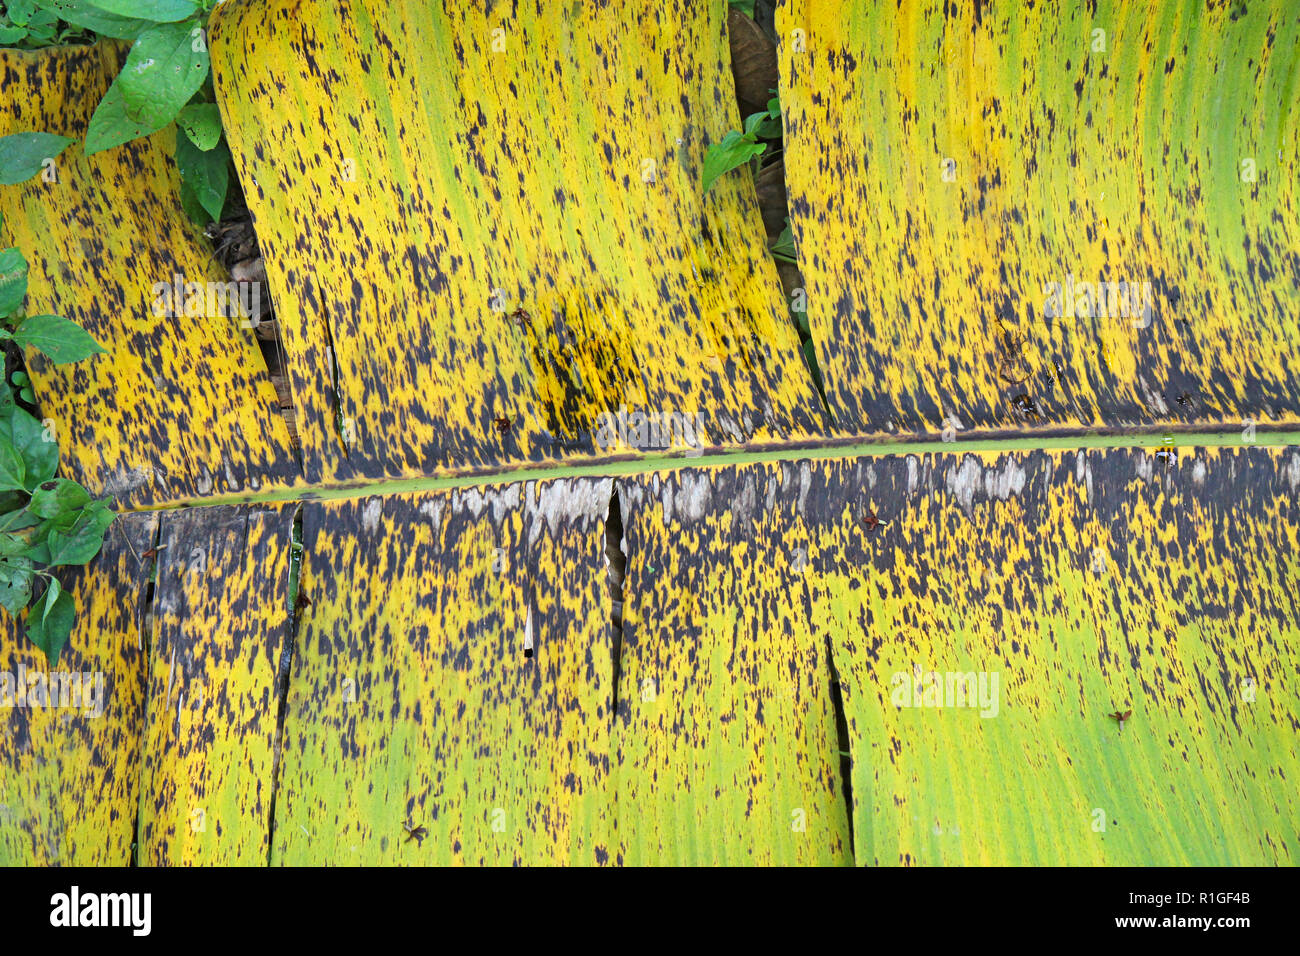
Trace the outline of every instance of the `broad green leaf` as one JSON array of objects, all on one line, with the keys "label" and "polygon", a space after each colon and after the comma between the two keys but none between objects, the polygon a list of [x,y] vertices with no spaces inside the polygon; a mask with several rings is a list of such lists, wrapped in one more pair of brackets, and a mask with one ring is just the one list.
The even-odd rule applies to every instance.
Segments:
[{"label": "broad green leaf", "polygon": [[56,478],[42,483],[33,490],[31,500],[27,507],[35,515],[41,518],[52,518],[62,513],[75,511],[92,501],[89,493],[78,483],[68,479]]},{"label": "broad green leaf", "polygon": [[756,132],[757,128],[769,118],[767,112],[762,112],[753,114],[745,118],[744,123],[744,134],[747,137]]},{"label": "broad green leaf", "polygon": [[32,15],[27,25],[30,40],[45,44],[53,42],[55,38],[59,19],[54,15],[42,10],[36,10]]},{"label": "broad green leaf", "polygon": [[33,564],[30,559],[14,556],[0,557],[0,606],[4,607],[11,615],[17,615],[28,603],[32,597],[33,573]]},{"label": "broad green leaf", "polygon": [[191,142],[201,151],[208,151],[217,145],[222,133],[222,123],[218,106],[213,103],[195,103],[184,107],[177,116],[177,122]]},{"label": "broad green leaf", "polygon": [[92,336],[74,322],[62,317],[49,315],[27,317],[13,333],[13,340],[24,347],[30,346],[39,350],[55,364],[62,364],[78,361],[105,351]]},{"label": "broad green leaf", "polygon": [[117,16],[103,11],[87,0],[35,0],[38,6],[70,24],[111,38],[133,40],[142,32],[150,28],[152,23],[127,16]]},{"label": "broad green leaf", "polygon": [[706,194],[717,179],[726,172],[742,166],[752,158],[762,154],[766,148],[765,144],[756,143],[753,134],[743,134],[731,129],[720,143],[711,145],[706,152],[703,171],[703,190]]},{"label": "broad green leaf", "polygon": [[122,70],[115,82],[120,88],[127,115],[145,126],[158,128],[172,121],[202,85],[209,72],[209,55],[203,44],[196,44],[191,36],[189,24],[168,23],[157,26],[141,35],[132,46]]},{"label": "broad green leaf", "polygon": [[12,513],[26,507],[29,497],[25,491],[5,491],[0,493],[0,529],[12,530],[13,526],[7,523],[11,520]]},{"label": "broad green leaf", "polygon": [[75,604],[70,593],[52,585],[39,605],[32,608],[27,615],[27,633],[30,640],[45,653],[51,666],[56,664],[60,653],[69,638],[75,619]]},{"label": "broad green leaf", "polygon": [[166,126],[168,121],[164,121],[155,125],[141,122],[130,115],[127,109],[119,80],[115,80],[97,107],[91,119],[85,139],[84,148],[87,156],[151,134]]},{"label": "broad green leaf", "polygon": [[183,20],[195,15],[199,10],[199,5],[191,0],[86,0],[87,5],[105,13],[119,17],[143,19],[159,23],[169,23]]},{"label": "broad green leaf", "polygon": [[27,287],[28,265],[21,252],[16,248],[8,248],[0,252],[0,317],[11,315],[20,308],[26,295]]},{"label": "broad green leaf", "polygon": [[23,27],[28,25],[37,7],[35,0],[7,0],[5,7],[10,22]]},{"label": "broad green leaf", "polygon": [[[25,536],[9,531],[0,533],[0,558],[29,557],[26,553],[30,546],[30,541]],[[3,520],[7,522],[13,519],[9,515],[4,515]]]},{"label": "broad green leaf", "polygon": [[0,46],[6,46],[15,45],[27,38],[28,32],[26,27],[18,26],[0,26]]},{"label": "broad green leaf", "polygon": [[8,384],[0,376],[0,423],[8,422],[11,414],[16,406],[12,390]]},{"label": "broad green leaf", "polygon": [[12,489],[19,490],[24,489],[26,470],[23,458],[19,451],[9,439],[0,436],[0,488],[5,490]]},{"label": "broad green leaf", "polygon": [[769,100],[769,105],[766,111],[753,114],[746,118],[744,125],[745,133],[764,139],[778,139],[784,134],[778,100]]},{"label": "broad green leaf", "polygon": [[[208,151],[201,150],[178,130],[176,141],[176,161],[182,181],[184,201],[184,188],[188,188],[191,196],[199,205],[208,219],[195,219],[203,224],[220,220],[228,191],[230,156],[228,147],[223,143]],[[194,218],[193,210],[187,207],[186,211]]]},{"label": "broad green leaf", "polygon": [[105,532],[114,519],[116,515],[101,502],[93,502],[80,512],[72,527],[66,532],[56,529],[50,531],[47,540],[50,556],[47,563],[52,566],[84,564],[96,555],[102,547]]},{"label": "broad green leaf", "polygon": [[18,454],[23,463],[25,479],[24,489],[29,491],[53,478],[58,466],[59,454],[58,446],[41,423],[26,411],[15,407],[7,418],[0,420],[0,435]]}]

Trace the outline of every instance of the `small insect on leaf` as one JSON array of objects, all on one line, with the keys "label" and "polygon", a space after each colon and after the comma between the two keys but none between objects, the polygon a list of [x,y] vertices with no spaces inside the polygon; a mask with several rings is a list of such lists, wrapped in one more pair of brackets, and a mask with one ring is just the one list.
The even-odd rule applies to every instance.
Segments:
[{"label": "small insect on leaf", "polygon": [[1117,721],[1118,725],[1118,729],[1122,732],[1124,723],[1131,717],[1132,709],[1121,712],[1117,710],[1106,716]]},{"label": "small insect on leaf", "polygon": [[1186,392],[1179,396],[1178,396],[1176,400],[1179,405],[1183,407],[1191,407],[1193,400],[1190,394]]},{"label": "small insect on leaf", "polygon": [[1031,397],[1026,393],[1021,393],[1014,396],[1012,400],[1015,408],[1028,417],[1037,418],[1039,413],[1035,403]]},{"label": "small insect on leaf", "polygon": [[531,322],[531,315],[524,308],[520,307],[510,314],[510,319],[518,328],[523,328]]},{"label": "small insect on leaf", "polygon": [[166,548],[166,545],[163,545],[155,547],[151,547],[142,552],[141,557],[141,562],[145,561],[155,559],[160,551]]},{"label": "small insect on leaf", "polygon": [[501,435],[508,434],[514,423],[514,418],[508,419],[504,417],[495,417],[493,421],[496,428]]},{"label": "small insect on leaf", "polygon": [[312,603],[305,593],[300,590],[295,601],[295,610],[300,611],[307,607],[310,607]]},{"label": "small insect on leaf", "polygon": [[403,827],[407,835],[405,842],[409,842],[413,839],[417,841],[417,846],[422,846],[422,841],[428,834],[427,828],[422,825],[414,826],[408,821],[404,822]]},{"label": "small insect on leaf", "polygon": [[867,531],[873,533],[881,526],[888,523],[881,520],[875,512],[871,511],[862,519]]}]

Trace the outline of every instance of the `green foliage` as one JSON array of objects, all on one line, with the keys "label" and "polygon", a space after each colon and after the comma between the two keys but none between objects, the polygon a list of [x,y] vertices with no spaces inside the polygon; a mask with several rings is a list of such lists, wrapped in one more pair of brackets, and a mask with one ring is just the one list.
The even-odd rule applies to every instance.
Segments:
[{"label": "green foliage", "polygon": [[204,43],[191,36],[191,26],[185,23],[168,23],[159,25],[143,33],[132,46],[122,70],[115,82],[120,88],[124,108],[128,115],[149,126],[159,128],[173,121],[203,85],[210,71],[209,55]]},{"label": "green foliage", "polygon": [[[29,638],[44,651],[53,666],[69,637],[75,617],[75,603],[49,568],[86,563],[100,551],[106,531],[115,516],[105,501],[97,501],[76,482],[56,476],[60,456],[54,433],[17,403],[11,385],[20,389],[19,397],[30,404],[34,397],[26,374],[17,371],[8,379],[0,378],[0,605],[16,617],[27,607],[26,627]],[[56,363],[76,361],[104,351],[94,339],[72,321],[58,316],[22,316],[22,306],[27,290],[28,265],[19,250],[11,247],[0,252],[0,339],[36,348]]]},{"label": "green foliage", "polygon": [[779,102],[776,98],[769,100],[768,109],[745,118],[743,131],[730,130],[720,143],[710,145],[706,153],[703,171],[703,192],[707,193],[719,177],[732,170],[740,167],[767,151],[767,144],[758,142],[762,139],[778,139],[782,134],[781,114]]},{"label": "green foliage", "polygon": [[21,346],[30,346],[45,354],[54,364],[63,364],[82,360],[96,354],[104,353],[104,349],[84,330],[69,319],[51,315],[40,315],[26,318],[12,333],[13,340]]},{"label": "green foliage", "polygon": [[752,18],[755,16],[755,0],[728,0],[729,6],[736,9]]},{"label": "green foliage", "polygon": [[177,118],[177,122],[192,144],[200,150],[205,152],[213,149],[222,140],[222,125],[219,110],[215,103],[200,103],[189,104],[181,110]]},{"label": "green foliage", "polygon": [[38,0],[0,0],[0,47],[13,47],[23,49],[35,49],[62,44],[86,42],[89,38],[84,30],[61,20],[56,11],[51,10]]},{"label": "green foliage", "polygon": [[232,160],[227,144],[222,140],[206,152],[198,146],[182,128],[176,133],[176,160],[181,179],[181,199],[183,207],[192,220],[203,223],[219,220],[228,194]]},{"label": "green foliage", "polygon": [[[17,45],[32,19],[57,25],[44,44],[90,40],[86,32],[133,41],[124,66],[94,111],[83,146],[88,156],[153,134],[174,123],[178,126],[175,157],[182,183],[180,200],[188,216],[201,225],[221,219],[230,191],[232,160],[222,135],[221,119],[210,84],[210,63],[204,27],[214,0],[13,0],[0,0],[0,45]],[[0,139],[0,186],[23,182],[39,172],[43,161],[56,155],[72,141],[46,133],[24,133]],[[24,21],[22,28],[11,22],[14,15]]]},{"label": "green foliage", "polygon": [[755,132],[758,138],[770,140],[780,139],[783,135],[782,117],[779,99],[774,97],[768,101],[766,111],[754,114],[747,118],[746,125],[747,130],[751,121],[755,122]]},{"label": "green foliage", "polygon": [[0,185],[12,185],[26,180],[40,172],[46,160],[55,158],[75,140],[43,132],[24,132],[0,137]]},{"label": "green foliage", "polygon": [[117,39],[133,40],[150,24],[130,16],[118,16],[106,12],[91,0],[35,0],[37,7],[57,15],[59,19],[83,31]]},{"label": "green foliage", "polygon": [[[742,166],[765,151],[766,144],[759,143],[756,131],[758,123],[751,124],[747,119],[745,132],[729,130],[721,142],[710,145],[706,153],[703,170],[703,192],[707,193],[715,182],[725,173]],[[766,114],[755,114],[757,118]]]},{"label": "green foliage", "polygon": [[798,265],[794,243],[792,229],[787,216],[785,227],[769,249],[774,258]]},{"label": "green foliage", "polygon": [[93,115],[86,139],[87,154],[109,149],[177,123],[175,157],[182,184],[180,198],[185,212],[196,222],[203,225],[221,218],[229,194],[231,157],[222,137],[219,109],[212,100],[209,57],[203,28],[209,3],[199,4],[189,0],[86,0],[98,12],[146,21],[135,36],[126,62]]}]

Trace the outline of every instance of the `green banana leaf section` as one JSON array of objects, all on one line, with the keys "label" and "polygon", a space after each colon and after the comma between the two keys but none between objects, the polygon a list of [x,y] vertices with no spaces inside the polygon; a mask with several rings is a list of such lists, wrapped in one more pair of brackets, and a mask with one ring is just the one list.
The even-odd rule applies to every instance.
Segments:
[{"label": "green banana leaf section", "polygon": [[723,5],[637,0],[612,11],[581,4],[490,5],[468,0],[423,5],[380,0],[233,0],[216,9],[210,38],[215,82],[233,154],[258,231],[284,337],[307,477],[313,483],[410,477],[538,462],[600,458],[657,450],[806,439],[819,433],[822,413],[763,236],[752,180],[739,172],[701,195],[705,149],[738,125]]},{"label": "green banana leaf section", "polygon": [[1245,423],[1295,424],[1300,413],[1300,7],[1290,0],[1098,0],[1082,3],[789,0],[778,12],[786,181],[811,330],[837,430],[860,435]]},{"label": "green banana leaf section", "polygon": [[272,862],[286,864],[600,864],[613,860],[614,811],[610,741],[615,665],[605,570],[604,523],[611,495],[609,479],[560,479],[444,493],[384,496],[305,506],[301,615],[287,705]]},{"label": "green banana leaf section", "polygon": [[45,654],[27,639],[24,625],[6,614],[0,618],[0,866],[126,866],[132,863],[140,788],[145,704],[145,664],[148,653],[148,622],[143,620],[151,563],[142,557],[155,541],[160,517],[144,514],[120,516],[108,530],[103,551],[89,568],[59,568],[61,584],[75,596],[79,607],[74,630],[54,669],[47,662]]},{"label": "green banana leaf section", "polygon": [[[175,130],[171,126],[150,136],[88,157],[79,141],[46,162],[41,174],[21,184],[0,187],[0,248],[17,246],[28,262],[26,316],[53,314],[74,320],[93,335],[106,351],[79,362],[55,366],[30,349],[26,359],[46,426],[60,446],[62,474],[128,507],[161,505],[206,496],[256,492],[291,485],[300,474],[265,366],[243,311],[268,290],[237,286],[215,261],[203,238],[182,212],[173,153]],[[24,51],[0,48],[4,95],[0,103],[0,136],[37,130],[83,140],[92,115],[121,64],[121,45],[105,41],[95,45]]]}]

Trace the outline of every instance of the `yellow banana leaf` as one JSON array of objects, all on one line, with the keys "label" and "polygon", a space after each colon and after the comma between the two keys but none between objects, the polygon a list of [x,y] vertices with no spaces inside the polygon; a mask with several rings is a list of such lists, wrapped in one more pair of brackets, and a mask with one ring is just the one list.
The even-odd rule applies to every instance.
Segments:
[{"label": "yellow banana leaf", "polygon": [[658,473],[618,483],[625,530],[624,639],[619,696],[617,809],[622,862],[637,865],[798,865],[851,863],[853,858],[838,747],[826,640],[812,635],[798,582],[775,557],[782,528],[764,517],[777,500],[791,502],[795,488],[780,485],[779,474],[756,467],[747,469],[697,469]]},{"label": "yellow banana leaf", "polygon": [[[30,264],[26,314],[57,314],[74,320],[93,335],[107,352],[77,363],[54,366],[29,349],[27,361],[46,423],[60,444],[63,474],[128,506],[154,505],[204,496],[262,491],[291,483],[299,472],[263,359],[232,298],[233,287],[197,230],[182,213],[173,161],[174,127],[89,157],[78,142],[67,148],[41,175],[20,185],[0,187],[0,244],[17,246]],[[79,139],[122,61],[119,45],[106,43],[28,51],[0,49],[5,98],[0,103],[0,135],[41,130]]]},{"label": "yellow banana leaf", "polygon": [[272,862],[290,864],[598,864],[612,861],[611,758],[609,744],[613,690],[613,642],[606,585],[603,525],[610,499],[610,480],[560,480],[435,493],[374,497],[304,506],[303,594],[310,602],[302,611],[287,706]]},{"label": "yellow banana leaf", "polygon": [[128,866],[132,860],[140,782],[147,646],[142,619],[151,562],[143,557],[155,539],[159,517],[152,515],[120,516],[107,532],[103,551],[89,568],[59,568],[60,583],[73,594],[78,606],[76,625],[54,668],[26,636],[24,626],[5,613],[0,616],[0,866]]},{"label": "yellow banana leaf", "polygon": [[165,515],[158,550],[157,590],[154,599],[140,807],[140,861],[142,865],[267,865],[283,664],[290,623],[290,562],[296,504],[262,507],[215,507]]},{"label": "yellow banana leaf", "polygon": [[[851,766],[854,854],[859,864],[1248,865],[1296,863],[1300,742],[1295,733],[1300,613],[1293,587],[1298,571],[1300,451],[1188,449],[1176,464],[1145,451],[987,453],[787,462],[660,474],[644,505],[684,547],[658,573],[672,576],[664,595],[646,597],[646,615],[680,638],[695,674],[725,665],[737,675],[721,692],[756,708],[759,696],[741,692],[763,672],[738,649],[696,650],[691,603],[759,646],[778,641],[781,678],[802,675],[814,687],[839,678]],[[692,793],[685,816],[736,787],[752,798],[769,779],[788,786],[800,777],[768,758],[750,777],[693,775],[675,759],[657,769],[666,794]],[[734,710],[684,695],[695,706],[664,727],[723,753]],[[822,735],[782,733],[780,741],[827,776],[837,737],[822,704],[803,703],[800,712]],[[695,842],[681,824],[662,844],[718,851],[722,828]],[[634,578],[635,531],[629,531],[629,594],[642,593],[651,569]],[[760,838],[768,847],[790,835],[771,822]],[[832,648],[829,663],[812,655],[825,642]],[[642,624],[629,625],[629,645]]]},{"label": "yellow banana leaf", "polygon": [[1290,0],[1206,4],[1200,0],[1105,0],[1076,4],[789,1],[778,12],[787,176],[794,232],[812,333],[837,427],[860,434],[1244,422],[1295,423],[1300,417],[1300,203],[1298,175],[1300,8]]},{"label": "yellow banana leaf", "polygon": [[740,172],[700,195],[705,148],[738,125],[722,4],[636,1],[613,14],[578,4],[496,7],[469,0],[427,6],[378,0],[233,0],[216,9],[210,42],[216,87],[236,163],[256,222],[284,336],[307,476],[313,482],[398,477],[671,448],[806,438],[820,427],[821,410],[769,257],[750,176]]}]

